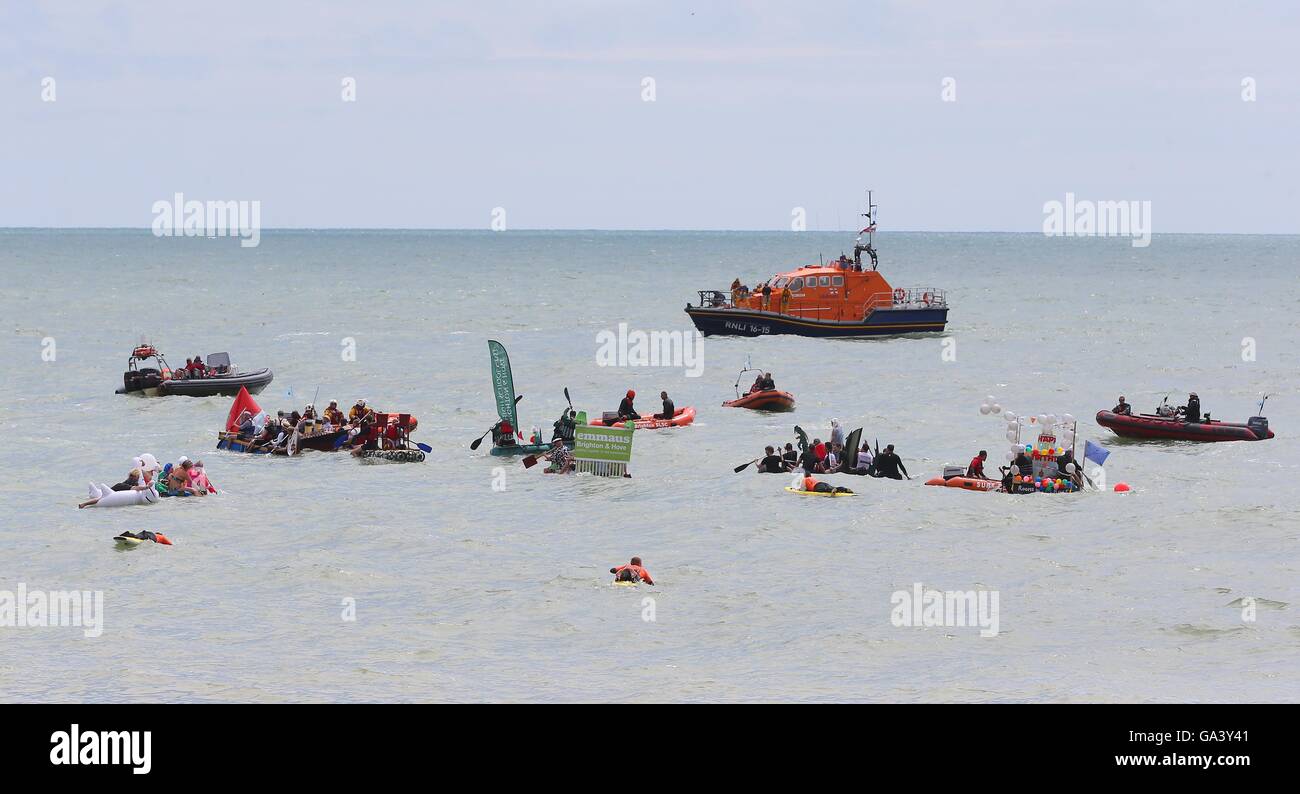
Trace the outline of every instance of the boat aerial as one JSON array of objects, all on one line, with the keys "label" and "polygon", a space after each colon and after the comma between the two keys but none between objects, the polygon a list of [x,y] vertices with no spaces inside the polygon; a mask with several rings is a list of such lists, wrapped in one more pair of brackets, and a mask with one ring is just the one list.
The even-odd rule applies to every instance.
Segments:
[{"label": "boat aerial", "polygon": [[[684,309],[702,335],[760,336],[774,334],[790,334],[813,337],[863,337],[942,332],[946,326],[948,307],[945,291],[931,287],[895,287],[877,271],[878,257],[874,242],[876,208],[868,191],[867,223],[855,241],[852,260],[843,254],[838,259],[775,274],[752,290],[741,285],[738,278],[730,291],[699,290],[699,305],[688,304]],[[868,254],[869,263],[863,263],[863,253]]]},{"label": "boat aerial", "polygon": [[209,354],[202,373],[185,369],[174,371],[168,365],[162,353],[151,344],[142,344],[134,348],[128,360],[128,367],[123,376],[123,386],[116,390],[116,394],[134,394],[152,397],[173,395],[196,396],[236,396],[242,386],[252,394],[260,393],[274,378],[271,370],[265,368],[249,372],[241,372],[231,364],[229,354],[225,352]]}]

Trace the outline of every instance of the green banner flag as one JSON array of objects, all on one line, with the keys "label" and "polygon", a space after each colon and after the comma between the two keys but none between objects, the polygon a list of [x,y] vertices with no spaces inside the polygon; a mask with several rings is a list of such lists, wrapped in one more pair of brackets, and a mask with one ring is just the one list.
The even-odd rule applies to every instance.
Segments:
[{"label": "green banner flag", "polygon": [[492,379],[498,415],[502,419],[508,421],[513,429],[518,430],[515,396],[512,373],[507,352],[502,344],[494,340],[488,340],[491,361]]}]

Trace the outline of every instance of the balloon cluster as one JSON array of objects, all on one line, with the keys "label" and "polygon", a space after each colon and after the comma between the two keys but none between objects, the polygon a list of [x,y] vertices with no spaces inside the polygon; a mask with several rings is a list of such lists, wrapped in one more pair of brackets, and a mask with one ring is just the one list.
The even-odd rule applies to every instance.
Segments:
[{"label": "balloon cluster", "polygon": [[999,414],[1002,412],[1002,406],[995,401],[994,396],[990,395],[986,397],[985,402],[980,405],[979,410],[982,415]]},{"label": "balloon cluster", "polygon": [[[1022,452],[1033,457],[1059,457],[1074,441],[1075,417],[1067,412],[1059,416],[1055,414],[1045,414],[1020,416],[1008,409],[1003,415],[1006,422],[1005,437],[1011,448],[1004,454],[1006,461],[1011,462]],[[1032,443],[1026,443],[1021,440],[1021,434],[1027,431],[1033,436],[1048,436],[1060,444],[1049,448],[1045,446],[1037,451]],[[992,403],[994,397],[990,396],[985,404],[981,405],[981,413],[989,413],[1002,407]]]}]

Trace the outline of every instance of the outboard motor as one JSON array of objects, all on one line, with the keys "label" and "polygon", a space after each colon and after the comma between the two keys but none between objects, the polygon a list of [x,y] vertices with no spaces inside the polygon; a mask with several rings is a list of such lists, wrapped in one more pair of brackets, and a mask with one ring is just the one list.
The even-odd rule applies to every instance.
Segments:
[{"label": "outboard motor", "polygon": [[1268,421],[1266,417],[1259,416],[1249,417],[1247,424],[1248,429],[1259,439],[1263,440],[1269,437],[1269,430]]}]

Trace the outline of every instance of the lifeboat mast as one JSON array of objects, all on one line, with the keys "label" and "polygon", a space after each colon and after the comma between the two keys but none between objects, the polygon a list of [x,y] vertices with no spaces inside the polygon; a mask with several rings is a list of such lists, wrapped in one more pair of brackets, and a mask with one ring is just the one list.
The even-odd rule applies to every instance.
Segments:
[{"label": "lifeboat mast", "polygon": [[[879,206],[872,202],[872,191],[868,189],[868,211],[861,216],[866,218],[867,226],[861,230],[855,241],[854,252],[854,261],[856,265],[862,266],[861,255],[864,251],[869,255],[873,271],[877,269],[878,261],[878,256],[874,246],[874,233],[876,229],[875,213]],[[868,235],[867,243],[863,245],[861,236],[864,232]]]}]

